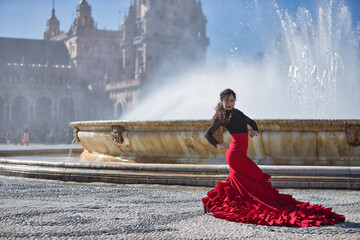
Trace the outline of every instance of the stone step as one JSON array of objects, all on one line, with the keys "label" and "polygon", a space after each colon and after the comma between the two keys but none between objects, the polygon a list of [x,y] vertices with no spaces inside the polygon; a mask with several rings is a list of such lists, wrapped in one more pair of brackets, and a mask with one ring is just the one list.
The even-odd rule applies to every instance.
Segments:
[{"label": "stone step", "polygon": [[[212,187],[219,181],[224,181],[228,175],[228,165],[196,165],[184,164],[180,165],[168,164],[144,164],[122,163],[99,163],[77,162],[57,162],[27,161],[12,159],[0,159],[0,175],[34,178],[81,182],[103,182],[125,184],[162,184],[179,185],[202,186]],[[264,172],[272,175],[271,181],[274,187],[281,188],[320,188],[343,189],[360,189],[360,167],[326,167],[302,166],[298,167],[290,166],[260,166]]]},{"label": "stone step", "polygon": [[[121,163],[99,162],[89,162],[85,161],[73,162],[60,162],[38,161],[11,159],[0,158],[0,164],[10,164],[36,166],[53,167],[76,168],[103,169],[114,170],[123,170],[165,172],[189,172],[207,174],[229,174],[229,165],[211,165],[189,164],[154,164],[132,163]],[[284,174],[288,175],[311,176],[325,176],[329,175],[344,176],[349,176],[360,177],[360,167],[338,166],[285,166],[263,165],[258,166],[265,172],[271,175],[280,175]]]}]

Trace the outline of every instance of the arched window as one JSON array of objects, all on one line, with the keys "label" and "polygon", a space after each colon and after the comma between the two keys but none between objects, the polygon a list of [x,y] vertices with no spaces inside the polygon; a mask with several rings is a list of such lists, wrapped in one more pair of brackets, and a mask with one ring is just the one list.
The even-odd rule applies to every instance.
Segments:
[{"label": "arched window", "polygon": [[84,26],[87,26],[88,18],[88,16],[84,16]]},{"label": "arched window", "polygon": [[11,105],[11,120],[16,123],[22,125],[28,122],[28,103],[27,99],[21,96],[20,96],[13,98]]},{"label": "arched window", "polygon": [[52,108],[51,101],[49,98],[43,97],[39,97],[41,98],[37,99],[35,107],[35,120],[40,121],[51,121],[52,117]]}]

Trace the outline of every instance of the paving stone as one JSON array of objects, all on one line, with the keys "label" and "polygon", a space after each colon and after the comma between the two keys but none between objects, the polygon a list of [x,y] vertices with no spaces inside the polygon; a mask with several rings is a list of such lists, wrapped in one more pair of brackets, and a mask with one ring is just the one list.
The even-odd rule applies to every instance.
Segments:
[{"label": "paving stone", "polygon": [[149,185],[122,185],[93,183],[89,184],[65,183],[56,181],[36,180],[0,176],[0,239],[126,239],[272,239],[360,239],[360,191],[282,189],[281,191],[291,194],[299,200],[308,201],[328,207],[332,207],[335,212],[346,216],[346,222],[337,225],[305,228],[298,228],[263,226],[236,223],[214,218],[209,214],[203,214],[201,199],[210,188],[175,186]]}]

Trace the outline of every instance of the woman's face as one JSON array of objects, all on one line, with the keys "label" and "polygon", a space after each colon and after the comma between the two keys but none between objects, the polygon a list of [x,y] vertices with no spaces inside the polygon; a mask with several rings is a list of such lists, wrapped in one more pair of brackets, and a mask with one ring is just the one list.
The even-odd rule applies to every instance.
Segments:
[{"label": "woman's face", "polygon": [[222,101],[223,106],[225,110],[232,110],[234,107],[235,103],[235,99],[233,95],[231,93],[229,96],[225,97]]}]

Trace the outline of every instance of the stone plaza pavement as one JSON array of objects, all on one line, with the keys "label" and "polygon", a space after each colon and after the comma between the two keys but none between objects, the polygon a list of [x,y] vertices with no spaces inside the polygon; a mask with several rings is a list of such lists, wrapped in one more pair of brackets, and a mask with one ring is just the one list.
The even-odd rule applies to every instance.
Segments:
[{"label": "stone plaza pavement", "polygon": [[203,214],[201,199],[212,188],[156,185],[129,185],[94,183],[81,184],[77,183],[0,176],[0,239],[360,239],[360,191],[340,190],[315,190],[283,189],[279,190],[293,195],[296,199],[333,208],[335,212],[346,216],[346,222],[337,225],[303,228],[278,227],[236,223],[214,218],[209,214]]}]

